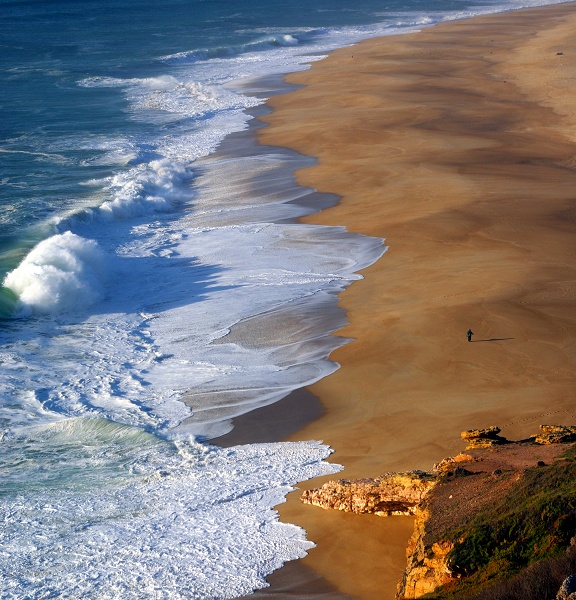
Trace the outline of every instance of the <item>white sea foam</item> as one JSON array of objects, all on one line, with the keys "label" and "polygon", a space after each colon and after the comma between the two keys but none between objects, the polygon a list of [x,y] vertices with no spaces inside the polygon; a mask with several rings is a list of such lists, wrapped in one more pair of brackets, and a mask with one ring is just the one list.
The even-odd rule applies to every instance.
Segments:
[{"label": "white sea foam", "polygon": [[74,152],[79,151],[90,152],[92,156],[80,160],[81,166],[91,166],[106,165],[117,166],[125,165],[134,160],[138,157],[138,148],[136,143],[125,136],[119,135],[114,136],[96,135],[67,135],[51,141],[46,144],[47,149],[56,152]]},{"label": "white sea foam", "polygon": [[[1,532],[0,575],[4,598],[78,597],[97,597],[103,600],[155,598],[203,600],[233,598],[266,586],[265,577],[288,560],[300,558],[313,546],[300,528],[280,522],[271,507],[281,502],[294,484],[310,477],[337,472],[341,467],[323,461],[330,453],[327,447],[315,442],[247,445],[222,450],[184,440],[168,443],[139,430],[95,419],[71,419],[6,439],[0,451],[0,460],[5,484],[0,499]],[[38,460],[41,456],[44,469],[37,470]],[[5,452],[6,446],[13,446],[11,455]],[[60,460],[64,451],[70,462]]]},{"label": "white sea foam", "polygon": [[[16,396],[33,393],[41,407],[63,415],[101,415],[116,421],[158,429],[180,427],[206,438],[223,433],[230,427],[228,420],[255,407],[278,400],[297,387],[313,383],[337,367],[325,357],[345,340],[326,335],[344,323],[332,313],[328,322],[314,317],[315,312],[332,310],[335,294],[359,276],[353,273],[371,262],[384,251],[379,240],[347,234],[343,228],[261,224],[190,229],[169,228],[162,221],[132,228],[133,240],[123,245],[107,263],[107,298],[100,302],[98,311],[77,324],[61,318],[44,323],[44,341],[40,352],[26,340],[16,340],[5,345],[6,352],[19,358],[0,380],[0,389],[10,394],[13,373],[21,378]],[[259,315],[276,321],[274,329],[258,330],[259,342],[248,335],[238,338],[229,334],[236,324]],[[295,322],[303,324],[297,336],[289,334]],[[49,360],[50,371],[42,369]]]},{"label": "white sea foam", "polygon": [[180,80],[170,75],[151,78],[122,79],[107,77],[93,77],[85,79],[80,83],[85,87],[120,87],[125,89],[131,105],[132,112],[136,118],[152,119],[156,122],[160,120],[165,122],[179,120],[184,117],[199,119],[203,119],[215,112],[221,110],[242,110],[260,103],[260,101],[241,95],[221,86],[212,85],[207,82],[188,80]]},{"label": "white sea foam", "polygon": [[51,219],[47,225],[48,230],[60,233],[83,227],[88,223],[98,224],[135,219],[144,216],[152,216],[158,213],[168,213],[190,201],[193,194],[187,185],[193,176],[190,168],[180,160],[173,161],[166,158],[142,163],[122,171],[104,180],[93,180],[87,184],[99,190],[93,199],[101,199],[100,203],[92,207],[84,200],[85,207],[80,203],[66,214]]},{"label": "white sea foam", "polygon": [[68,231],[40,242],[26,257],[19,267],[7,274],[2,285],[11,289],[19,296],[20,302],[18,309],[21,315],[31,311],[39,313],[53,313],[58,311],[83,310],[102,298],[102,286],[105,275],[103,254],[95,241],[82,238]]},{"label": "white sea foam", "polygon": [[[37,312],[49,312],[57,318],[42,324],[42,349],[17,339],[7,341],[6,350],[19,358],[0,380],[0,390],[10,396],[15,374],[21,379],[16,389],[22,403],[29,405],[31,396],[42,410],[68,416],[100,415],[119,422],[161,430],[178,427],[208,439],[230,429],[230,418],[281,398],[294,389],[315,382],[337,368],[325,357],[345,340],[327,335],[344,323],[334,312],[335,294],[359,276],[354,273],[372,262],[384,251],[381,240],[348,234],[345,229],[265,222],[272,216],[290,220],[311,210],[290,202],[313,192],[295,185],[291,169],[310,164],[310,160],[291,153],[274,152],[234,159],[203,160],[200,177],[192,181],[192,171],[181,161],[166,158],[138,164],[105,181],[104,193],[110,198],[99,207],[60,221],[57,228],[76,230],[49,238],[6,280],[18,294],[44,288],[44,271],[35,267],[35,255],[50,256],[57,241],[96,237],[104,254],[106,281],[84,280],[84,263],[75,262],[66,274],[80,283],[87,300],[101,299],[79,324],[69,320],[61,309],[86,308],[79,298],[70,296],[60,279],[40,301],[20,298]],[[229,334],[238,325],[259,315],[276,320],[275,335],[259,329],[259,336],[268,343],[256,342],[249,333],[240,338]],[[295,321],[308,324],[297,337],[287,334]],[[34,421],[43,422],[43,412],[33,409]],[[313,316],[321,311],[331,315],[327,321]],[[52,369],[42,369],[47,360]]]},{"label": "white sea foam", "polygon": [[185,167],[170,161],[163,159],[138,166],[112,177],[105,189],[113,199],[106,201],[97,208],[99,216],[110,219],[129,218],[155,212],[163,212],[171,210],[179,197],[178,186],[182,184],[189,176]]}]

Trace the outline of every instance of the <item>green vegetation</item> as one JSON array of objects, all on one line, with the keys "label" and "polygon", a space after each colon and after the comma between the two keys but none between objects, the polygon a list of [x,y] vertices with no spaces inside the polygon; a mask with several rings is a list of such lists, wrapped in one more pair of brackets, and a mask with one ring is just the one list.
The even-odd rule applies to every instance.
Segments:
[{"label": "green vegetation", "polygon": [[508,580],[530,565],[545,560],[565,561],[566,550],[570,545],[570,541],[576,534],[576,462],[573,447],[563,459],[547,466],[540,466],[527,470],[503,499],[497,500],[474,516],[471,522],[465,527],[450,531],[445,538],[457,542],[447,558],[452,571],[460,576],[460,580],[423,597],[431,599],[468,597],[501,581]]}]

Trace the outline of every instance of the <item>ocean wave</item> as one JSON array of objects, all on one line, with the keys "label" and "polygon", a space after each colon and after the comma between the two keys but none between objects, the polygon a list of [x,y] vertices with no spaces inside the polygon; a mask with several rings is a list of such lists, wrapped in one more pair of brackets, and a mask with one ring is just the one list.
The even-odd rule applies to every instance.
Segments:
[{"label": "ocean wave", "polygon": [[123,219],[158,212],[166,212],[172,210],[182,193],[179,187],[191,176],[186,167],[167,159],[161,159],[137,166],[125,172],[120,173],[109,179],[105,190],[113,198],[106,201],[94,211],[98,216],[107,220]]},{"label": "ocean wave", "polygon": [[171,75],[164,75],[159,77],[125,79],[109,77],[91,77],[83,80],[78,84],[84,87],[118,87],[125,88],[133,114],[137,115],[141,113],[161,113],[163,121],[185,118],[205,119],[222,110],[243,109],[257,105],[261,101],[234,92],[226,88],[198,81],[182,81]]},{"label": "ocean wave", "polygon": [[99,599],[185,598],[190,599],[234,598],[266,586],[265,577],[288,560],[303,557],[314,544],[306,540],[304,529],[280,522],[274,509],[298,481],[337,472],[341,466],[323,462],[332,451],[318,442],[246,445],[223,449],[207,446],[185,439],[169,442],[143,431],[101,419],[69,419],[44,427],[31,429],[7,437],[0,447],[0,465],[7,484],[0,495],[0,514],[3,520],[0,572],[4,598],[39,597],[43,594],[61,597],[91,597],[97,588]]},{"label": "ocean wave", "polygon": [[229,58],[248,53],[261,51],[265,51],[276,48],[298,46],[300,42],[298,35],[284,34],[268,34],[262,37],[243,44],[185,51],[165,56],[159,58],[160,61],[172,64],[188,64],[215,59]]},{"label": "ocean wave", "polygon": [[190,191],[184,189],[184,184],[193,177],[189,169],[182,164],[165,159],[140,164],[103,181],[91,181],[96,186],[103,184],[103,191],[109,198],[96,207],[81,208],[65,216],[52,219],[52,228],[60,234],[87,223],[102,223],[130,219],[148,215],[171,212],[184,198],[189,199]]},{"label": "ocean wave", "polygon": [[32,314],[49,314],[61,311],[75,311],[89,306],[101,299],[103,292],[103,282],[105,278],[104,254],[95,241],[83,238],[70,232],[65,232],[42,241],[29,253],[18,267],[6,275],[2,285],[16,293],[19,299],[15,306],[17,316],[26,316]]},{"label": "ocean wave", "polygon": [[190,170],[182,164],[165,158],[138,165],[104,180],[90,182],[96,186],[103,186],[98,198],[104,194],[109,198],[97,206],[74,209],[66,215],[53,218],[45,228],[51,235],[34,246],[18,267],[7,273],[4,279],[0,307],[1,315],[20,318],[37,314],[54,314],[58,312],[76,312],[97,303],[102,297],[104,280],[103,253],[97,242],[72,233],[76,228],[90,223],[107,223],[173,211],[177,204],[190,199],[191,190],[185,190],[183,185],[193,177]]}]

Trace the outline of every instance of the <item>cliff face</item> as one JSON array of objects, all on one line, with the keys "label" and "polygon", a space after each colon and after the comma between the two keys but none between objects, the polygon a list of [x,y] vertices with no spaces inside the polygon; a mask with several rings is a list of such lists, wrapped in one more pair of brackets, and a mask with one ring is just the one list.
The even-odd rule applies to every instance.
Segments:
[{"label": "cliff face", "polygon": [[[548,465],[563,464],[562,454],[565,450],[565,446],[554,441],[559,433],[568,436],[571,432],[560,432],[555,428],[543,426],[542,440],[535,441],[535,436],[528,441],[510,442],[501,438],[493,446],[484,442],[470,444],[470,436],[462,436],[469,444],[467,453],[443,461],[433,468],[438,480],[431,492],[417,508],[414,532],[407,548],[407,568],[398,587],[397,597],[403,599],[416,599],[447,584],[458,585],[470,575],[459,563],[452,552],[459,543],[468,536],[475,518],[508,497],[521,485],[528,470],[544,473]],[[570,442],[573,438],[563,437],[561,441]],[[496,545],[488,554],[499,551]],[[480,439],[485,440],[485,433],[482,429]],[[455,538],[454,531],[460,531]],[[499,517],[494,514],[491,519]]]},{"label": "cliff face", "polygon": [[[460,565],[459,560],[453,552],[462,541],[466,539],[473,529],[473,524],[478,515],[489,513],[489,519],[500,519],[497,514],[491,513],[490,508],[513,496],[515,491],[526,479],[526,474],[529,470],[544,474],[549,465],[562,465],[564,461],[561,456],[566,446],[552,442],[548,434],[555,436],[559,433],[543,427],[543,441],[503,442],[499,441],[493,446],[469,445],[467,453],[444,461],[434,467],[438,480],[432,491],[417,508],[414,532],[407,550],[407,568],[398,587],[397,598],[414,599],[435,591],[446,584],[461,585],[471,573]],[[496,544],[493,549],[485,548],[488,554],[502,552]],[[502,515],[508,509],[502,508]]]},{"label": "cliff face", "polygon": [[438,473],[447,472],[451,469],[460,474],[465,471],[459,464],[475,460],[469,455],[461,455],[453,459],[447,459],[437,466],[434,474],[418,471],[403,473],[389,473],[374,479],[366,479],[329,481],[319,488],[303,492],[301,498],[302,502],[326,509],[332,509],[361,514],[369,513],[381,516],[400,515],[416,515],[414,530],[407,549],[407,568],[402,581],[398,587],[398,597],[411,599],[419,597],[454,579],[448,567],[446,557],[454,545],[448,542],[436,542],[428,546],[426,543],[430,513],[426,499],[439,480]]},{"label": "cliff face", "polygon": [[413,534],[409,542],[407,550],[407,567],[401,582],[399,583],[397,597],[405,599],[413,599],[418,598],[455,579],[448,565],[447,556],[454,546],[451,542],[443,541],[434,543],[428,548],[425,543],[426,535],[426,525],[431,515],[425,507],[416,511],[416,517]]},{"label": "cliff face", "polygon": [[[407,566],[401,581],[398,585],[397,598],[409,600],[419,598],[458,578],[452,571],[448,563],[448,555],[454,547],[454,543],[446,540],[430,541],[430,524],[434,522],[432,511],[437,503],[431,503],[429,497],[416,507],[415,516],[414,530],[407,547]],[[473,472],[468,469],[479,460],[470,454],[461,453],[457,456],[445,459],[433,468],[437,484],[444,485],[449,479],[466,477]]]},{"label": "cliff face", "polygon": [[[460,585],[470,574],[470,566],[455,559],[459,546],[466,541],[475,518],[479,515],[483,515],[499,502],[509,503],[510,494],[526,479],[525,474],[529,471],[544,475],[548,465],[563,465],[566,459],[562,458],[566,443],[576,441],[576,427],[542,426],[540,434],[519,442],[512,442],[498,435],[500,431],[497,427],[463,432],[462,437],[467,443],[469,452],[444,460],[435,466],[432,473],[417,471],[405,473],[391,473],[372,479],[330,481],[318,489],[305,491],[301,498],[303,502],[317,506],[360,514],[369,513],[381,516],[398,515],[416,515],[414,530],[407,549],[407,568],[398,587],[397,599],[416,599],[447,584]],[[550,525],[562,533],[564,527],[562,514]],[[496,520],[507,511],[504,506],[500,513],[489,517]],[[559,479],[572,479],[567,470]]]}]

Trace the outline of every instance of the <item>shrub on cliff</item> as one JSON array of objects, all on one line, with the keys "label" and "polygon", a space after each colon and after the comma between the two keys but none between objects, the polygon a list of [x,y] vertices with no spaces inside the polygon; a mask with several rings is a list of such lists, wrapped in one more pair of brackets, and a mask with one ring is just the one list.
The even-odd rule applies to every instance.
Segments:
[{"label": "shrub on cliff", "polygon": [[576,548],[572,547],[564,554],[552,559],[547,559],[533,564],[509,580],[500,583],[472,596],[468,596],[468,600],[551,600],[557,597],[557,593],[563,581],[569,576],[576,573]]},{"label": "shrub on cliff", "polygon": [[[447,536],[455,545],[448,558],[448,564],[453,573],[459,576],[460,580],[424,597],[429,598],[463,598],[467,590],[471,593],[509,579],[530,565],[540,561],[564,555],[572,537],[576,535],[576,463],[573,453],[565,459],[548,466],[535,467],[525,471],[505,497],[498,499],[478,512],[467,526],[450,531]],[[523,571],[522,577],[533,577],[539,570],[535,565],[531,571]],[[522,598],[546,598],[547,596],[532,595]],[[545,583],[540,572],[537,578]],[[565,563],[565,556],[557,561]],[[505,595],[501,598],[517,597]],[[556,585],[555,579],[550,585]]]}]

